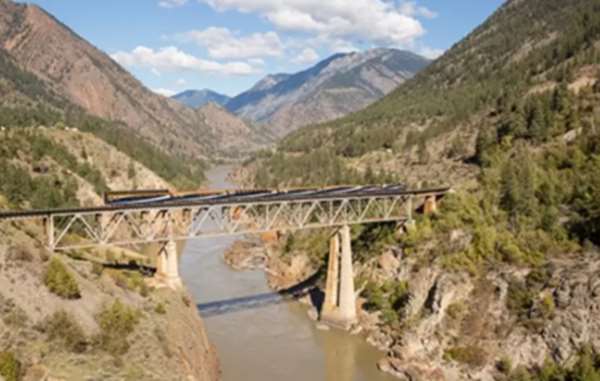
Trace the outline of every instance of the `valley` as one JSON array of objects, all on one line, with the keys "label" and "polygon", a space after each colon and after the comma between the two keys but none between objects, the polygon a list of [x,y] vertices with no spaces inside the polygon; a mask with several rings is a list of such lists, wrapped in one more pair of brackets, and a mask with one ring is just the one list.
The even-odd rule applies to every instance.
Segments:
[{"label": "valley", "polygon": [[[320,25],[303,58],[287,56],[311,23],[281,39],[261,30],[248,35],[220,28],[159,36],[166,47],[101,50],[39,5],[0,0],[0,381],[101,380],[231,380],[320,379],[342,381],[408,380],[413,381],[592,381],[600,377],[600,143],[600,2],[593,0],[507,0],[465,37],[431,59],[419,45],[356,41],[351,52],[323,48],[344,41],[323,38],[331,26]],[[279,25],[290,13],[253,4],[232,12],[235,2],[159,2],[153,6],[174,15],[186,7],[200,7],[218,20],[261,13],[259,23]],[[412,17],[428,26],[438,21],[435,14],[410,2],[401,9],[404,22]],[[223,85],[223,93],[210,85],[230,80],[236,74],[244,86]],[[169,80],[181,91],[160,91],[154,84]],[[20,211],[45,210],[34,218],[14,218]],[[156,66],[136,67],[144,57]],[[395,13],[395,5],[385,5],[387,14]],[[336,7],[322,4],[323,13]],[[153,190],[153,197],[137,191]]]}]

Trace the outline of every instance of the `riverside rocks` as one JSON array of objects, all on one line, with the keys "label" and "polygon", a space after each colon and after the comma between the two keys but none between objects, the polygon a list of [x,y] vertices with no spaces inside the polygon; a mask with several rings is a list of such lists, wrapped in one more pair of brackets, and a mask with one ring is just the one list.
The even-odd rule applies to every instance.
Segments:
[{"label": "riverside rocks", "polygon": [[[378,368],[402,380],[419,381],[452,381],[473,380],[492,381],[502,377],[496,365],[500,360],[509,359],[514,367],[523,366],[528,368],[543,364],[548,358],[568,366],[583,345],[591,345],[596,351],[600,351],[600,256],[593,253],[551,261],[544,269],[545,277],[526,287],[532,306],[518,314],[507,307],[509,300],[516,297],[510,290],[514,282],[526,282],[532,270],[506,265],[485,272],[477,276],[448,270],[436,261],[425,265],[415,256],[405,256],[399,248],[390,248],[381,254],[363,263],[355,263],[356,279],[368,279],[380,284],[387,281],[407,282],[409,289],[409,299],[400,312],[400,322],[391,326],[383,322],[381,312],[364,310],[366,300],[358,294],[359,322],[354,331],[362,333],[370,344],[387,353],[386,357],[377,364]],[[275,245],[261,250],[252,247],[237,259],[245,268],[258,261],[265,264],[272,288],[280,289],[305,279],[313,272],[308,258],[300,253],[281,259]],[[316,319],[316,310],[310,310],[310,319]],[[456,241],[465,240],[464,235],[456,234]]]},{"label": "riverside rocks", "polygon": [[[540,365],[548,358],[566,365],[575,358],[582,346],[591,345],[596,351],[600,350],[600,265],[600,258],[596,253],[549,264],[554,269],[542,286],[531,295],[533,305],[526,314],[529,318],[523,320],[507,309],[508,298],[514,297],[508,292],[509,282],[527,277],[528,271],[508,267],[491,271],[479,278],[457,273],[451,273],[437,265],[421,268],[413,258],[402,258],[398,279],[409,283],[411,298],[404,311],[405,316],[400,329],[391,330],[381,323],[373,321],[377,314],[362,314],[361,323],[368,333],[368,341],[378,347],[391,343],[387,348],[388,356],[378,364],[379,368],[403,380],[493,380],[500,375],[495,365],[500,359],[510,359],[513,365],[529,367]],[[450,354],[458,348],[468,354],[456,359]],[[546,316],[540,316],[541,300],[548,304]],[[378,275],[388,273],[387,269],[367,269]]]}]

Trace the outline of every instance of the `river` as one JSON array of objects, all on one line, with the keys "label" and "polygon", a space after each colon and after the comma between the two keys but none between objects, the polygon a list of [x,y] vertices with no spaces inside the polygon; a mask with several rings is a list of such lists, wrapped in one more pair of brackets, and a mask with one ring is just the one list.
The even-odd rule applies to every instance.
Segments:
[{"label": "river", "polygon": [[[222,381],[299,381],[314,380],[337,381],[393,381],[392,377],[376,370],[376,362],[383,355],[367,344],[361,337],[334,330],[325,331],[316,329],[315,324],[307,317],[306,307],[296,302],[284,302],[255,308],[241,309],[231,312],[203,317],[209,338],[216,347],[223,374]],[[187,287],[199,304],[261,294],[269,291],[263,271],[234,271],[224,262],[223,253],[236,238],[221,237],[188,241],[181,260],[181,274]],[[232,188],[226,179],[230,167],[220,165],[207,173],[212,188]]]}]

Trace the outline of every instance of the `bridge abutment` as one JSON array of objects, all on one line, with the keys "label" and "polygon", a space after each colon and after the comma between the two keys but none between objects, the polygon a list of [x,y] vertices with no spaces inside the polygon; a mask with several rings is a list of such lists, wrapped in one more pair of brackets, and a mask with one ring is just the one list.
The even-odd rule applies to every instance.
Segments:
[{"label": "bridge abutment", "polygon": [[345,226],[331,238],[330,245],[330,249],[326,287],[325,299],[321,313],[321,321],[327,324],[344,329],[349,329],[357,320],[353,270],[350,228]]},{"label": "bridge abutment", "polygon": [[173,289],[177,289],[181,288],[183,284],[179,272],[179,267],[176,242],[174,240],[170,240],[163,243],[157,256],[156,277],[158,281]]}]

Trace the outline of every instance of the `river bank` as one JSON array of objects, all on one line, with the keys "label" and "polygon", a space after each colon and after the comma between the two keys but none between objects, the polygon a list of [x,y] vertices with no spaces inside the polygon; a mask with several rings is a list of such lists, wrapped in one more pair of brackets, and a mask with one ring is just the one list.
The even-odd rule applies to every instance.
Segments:
[{"label": "river bank", "polygon": [[[235,304],[236,299],[273,293],[268,278],[262,270],[235,271],[224,261],[224,253],[237,239],[225,237],[191,241],[187,244],[181,259],[181,273],[185,284],[201,307],[200,311],[211,343],[215,345],[220,362],[223,381],[252,381],[275,380],[299,381],[312,380],[343,381],[393,381],[391,377],[378,371],[375,364],[384,355],[364,342],[362,338],[333,330],[326,331],[318,330],[307,316],[307,307],[296,302],[281,302],[272,304],[240,306]],[[209,172],[212,188],[233,188],[226,178],[230,167],[218,167]],[[202,305],[219,305],[219,312],[203,312]]]},{"label": "river bank", "polygon": [[[364,279],[384,290],[389,284],[406,285],[405,295],[395,307],[401,319],[391,322],[384,312],[367,304],[374,302],[361,296],[357,299],[359,322],[351,331],[380,351],[382,355],[375,360],[379,369],[401,380],[425,380],[456,381],[468,379],[489,381],[510,379],[515,372],[543,365],[549,357],[566,366],[572,366],[582,348],[589,346],[597,351],[600,347],[600,322],[593,312],[600,310],[600,284],[595,275],[600,269],[600,259],[595,251],[551,261],[546,267],[531,271],[510,266],[494,269],[479,277],[466,273],[448,271],[443,265],[435,261],[425,266],[418,257],[406,255],[399,247],[390,245],[368,261],[354,264],[358,288],[365,289]],[[236,244],[226,254],[226,261],[239,270],[263,268],[273,290],[278,290],[290,286],[315,270],[306,256],[298,252],[286,260],[282,259],[282,242],[246,242]],[[315,321],[319,315],[312,305],[308,310],[308,316]],[[310,306],[310,300],[306,298],[302,301]]]}]

